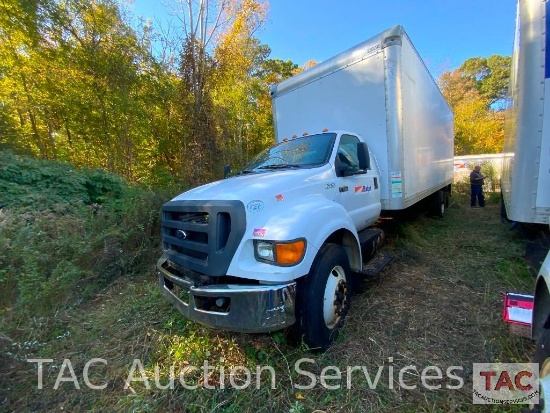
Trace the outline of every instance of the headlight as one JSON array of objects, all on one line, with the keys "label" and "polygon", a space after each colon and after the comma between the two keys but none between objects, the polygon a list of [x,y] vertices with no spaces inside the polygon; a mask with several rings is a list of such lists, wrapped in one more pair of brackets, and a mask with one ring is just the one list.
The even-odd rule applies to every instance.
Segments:
[{"label": "headlight", "polygon": [[270,242],[261,241],[257,241],[255,247],[255,252],[257,257],[261,260],[274,261],[274,253],[273,244]]},{"label": "headlight", "polygon": [[297,264],[304,258],[306,247],[306,243],[305,239],[297,239],[299,240],[280,242],[282,241],[272,241],[254,240],[256,259],[277,265],[288,266]]}]

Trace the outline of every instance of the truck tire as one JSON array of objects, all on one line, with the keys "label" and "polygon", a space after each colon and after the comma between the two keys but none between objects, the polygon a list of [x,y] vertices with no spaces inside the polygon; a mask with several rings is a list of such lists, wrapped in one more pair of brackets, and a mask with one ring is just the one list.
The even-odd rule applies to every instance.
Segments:
[{"label": "truck tire", "polygon": [[347,255],[341,246],[333,244],[325,244],[319,251],[309,273],[298,285],[297,310],[295,327],[300,339],[304,341],[311,349],[325,350],[338,336],[339,331],[349,310],[351,295],[351,272]]},{"label": "truck tire", "polygon": [[534,358],[533,363],[539,363],[540,378],[549,374],[550,374],[550,329],[543,329],[542,333],[538,341]]},{"label": "truck tire", "polygon": [[[543,329],[542,333],[540,337],[537,342],[536,352],[534,357],[533,362],[539,364],[539,381],[546,377],[550,374],[550,329]],[[548,411],[544,407],[544,400],[541,399],[541,405],[534,405],[533,408],[539,410],[531,410],[534,411]],[[544,393],[540,396],[547,396]]]},{"label": "truck tire", "polygon": [[443,190],[439,190],[432,195],[433,214],[438,217],[443,218],[445,213],[447,204],[445,192]]}]

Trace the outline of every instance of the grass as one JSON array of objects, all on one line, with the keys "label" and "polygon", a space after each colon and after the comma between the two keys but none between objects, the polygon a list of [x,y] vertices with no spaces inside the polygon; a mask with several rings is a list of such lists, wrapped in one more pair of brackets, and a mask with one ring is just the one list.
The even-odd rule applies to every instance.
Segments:
[{"label": "grass", "polygon": [[[43,411],[146,412],[427,412],[486,412],[517,411],[517,408],[471,405],[472,362],[525,362],[532,358],[534,346],[531,341],[511,335],[501,319],[502,294],[507,291],[532,293],[534,282],[522,257],[525,239],[501,222],[497,200],[489,198],[487,208],[470,209],[466,197],[456,197],[443,220],[421,216],[397,225],[388,225],[388,247],[397,257],[379,278],[365,282],[365,291],[353,296],[352,308],[339,340],[326,353],[312,353],[302,346],[291,345],[283,332],[256,335],[219,332],[187,321],[161,297],[152,263],[138,276],[120,276],[89,298],[44,317],[27,313],[3,312],[0,322],[0,409],[11,412]],[[412,364],[420,371],[428,366],[439,366],[446,378],[438,381],[442,389],[427,390],[421,386],[418,372],[411,370],[402,378],[410,390],[398,385],[398,370]],[[76,391],[73,381],[59,382],[58,389],[53,389],[65,359],[69,359],[81,389]],[[107,363],[90,366],[90,383],[107,386],[100,390],[88,389],[83,380],[83,368],[90,358],[103,358]],[[33,358],[54,359],[43,366],[43,390],[37,389],[37,364],[27,362]],[[457,373],[466,384],[460,389],[448,389],[458,382],[444,373],[452,366],[463,367]],[[251,371],[251,387],[237,390],[248,378],[243,370],[231,370],[241,365]],[[369,388],[369,382],[382,366],[382,373],[376,390]],[[184,372],[186,382],[170,381],[170,368],[177,374]],[[328,391],[320,385],[321,375],[334,377],[326,382],[334,388]],[[201,370],[205,360],[212,368],[205,381]],[[125,382],[133,365],[135,381],[126,387]],[[66,366],[61,377],[72,381],[70,371]],[[161,389],[155,384],[155,367],[159,373]],[[301,360],[301,369],[309,374],[300,373],[294,365]],[[369,374],[368,380],[361,369],[365,368]],[[358,368],[348,373],[348,366]],[[350,374],[350,387],[345,379]]]}]

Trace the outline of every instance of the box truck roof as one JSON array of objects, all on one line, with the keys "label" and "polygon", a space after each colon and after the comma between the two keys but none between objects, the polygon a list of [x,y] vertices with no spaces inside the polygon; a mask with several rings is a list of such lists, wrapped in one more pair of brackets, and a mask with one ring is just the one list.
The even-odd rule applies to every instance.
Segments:
[{"label": "box truck roof", "polygon": [[375,36],[333,57],[310,68],[299,74],[271,87],[271,94],[273,97],[281,95],[298,87],[306,84],[310,81],[316,80],[330,74],[369,56],[377,53],[384,48],[396,44],[401,44],[402,36],[407,36],[406,32],[402,26],[397,25],[387,29]]}]

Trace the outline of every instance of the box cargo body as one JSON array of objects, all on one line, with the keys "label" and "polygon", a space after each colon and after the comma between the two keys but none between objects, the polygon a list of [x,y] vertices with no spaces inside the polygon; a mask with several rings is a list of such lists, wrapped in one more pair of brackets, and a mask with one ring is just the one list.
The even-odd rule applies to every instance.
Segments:
[{"label": "box cargo body", "polygon": [[503,168],[501,176],[501,189],[503,205],[508,219],[516,223],[523,223],[529,230],[530,240],[525,256],[533,267],[538,270],[534,296],[516,300],[516,304],[509,307],[518,314],[524,313],[523,317],[505,321],[515,323],[523,328],[512,330],[528,337],[529,324],[524,318],[530,314],[521,308],[531,309],[525,303],[532,299],[531,337],[538,343],[532,362],[539,366],[537,398],[532,399],[532,412],[546,412],[550,411],[550,324],[550,253],[548,249],[550,242],[549,226],[550,221],[550,31],[549,13],[550,6],[546,0],[518,0],[517,7],[516,26],[506,112],[505,137],[503,152]]},{"label": "box cargo body", "polygon": [[383,210],[398,210],[406,208],[432,193],[452,183],[453,177],[453,156],[454,148],[453,115],[439,89],[402,27],[396,26],[272,88],[272,93],[276,135],[278,141],[306,132],[313,133],[324,129],[353,131],[361,136],[374,156],[380,172],[381,201]]},{"label": "box cargo body", "polygon": [[548,11],[550,6],[544,0],[518,2],[518,14],[509,92],[509,98],[506,117],[504,152],[502,179],[502,192],[508,218],[516,222],[549,224],[550,211],[550,59]]}]

